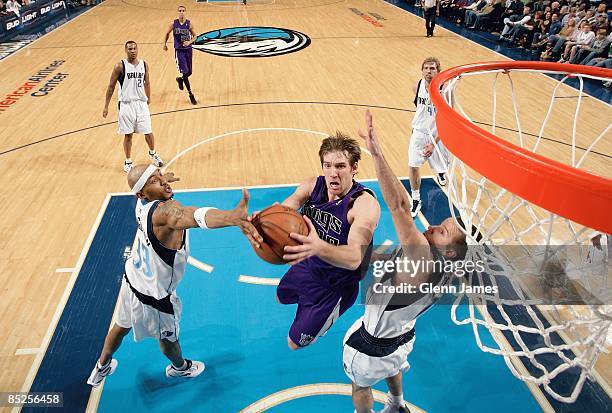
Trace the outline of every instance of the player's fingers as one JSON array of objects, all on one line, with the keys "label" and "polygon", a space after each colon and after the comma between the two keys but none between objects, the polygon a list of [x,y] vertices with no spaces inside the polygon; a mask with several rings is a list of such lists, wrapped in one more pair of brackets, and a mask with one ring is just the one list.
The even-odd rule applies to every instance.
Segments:
[{"label": "player's fingers", "polygon": [[298,233],[293,233],[293,232],[289,234],[291,238],[301,243],[303,243],[307,241],[308,237],[300,234]]},{"label": "player's fingers", "polygon": [[258,232],[256,228],[249,222],[244,222],[243,228],[243,232],[247,233],[255,239],[259,243],[263,242],[263,238]]},{"label": "player's fingers", "polygon": [[310,248],[309,247],[302,245],[298,245],[294,246],[286,246],[284,247],[284,251],[290,253],[300,253],[308,250]]},{"label": "player's fingers", "polygon": [[307,216],[303,216],[304,219],[309,229],[309,236],[313,231],[316,232],[316,228],[314,226],[312,222]]}]

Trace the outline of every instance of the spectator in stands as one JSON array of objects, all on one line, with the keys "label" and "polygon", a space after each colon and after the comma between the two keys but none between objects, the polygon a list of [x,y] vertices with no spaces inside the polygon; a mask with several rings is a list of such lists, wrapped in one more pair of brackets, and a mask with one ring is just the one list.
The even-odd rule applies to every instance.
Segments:
[{"label": "spectator in stands", "polygon": [[552,1],[550,8],[551,6],[551,11],[554,15],[554,13],[560,14],[561,13],[561,9],[560,4],[558,1],[554,1],[553,3]]},{"label": "spectator in stands", "polygon": [[487,0],[481,0],[477,3],[475,3],[475,8],[466,8],[465,17],[465,24],[466,28],[471,29],[475,28],[475,24],[477,16],[490,13],[492,10],[492,4],[488,3]]},{"label": "spectator in stands", "polygon": [[570,61],[573,58],[577,51],[577,46],[586,45],[590,45],[593,41],[595,37],[595,33],[591,29],[591,25],[587,22],[583,22],[580,30],[577,35],[575,40],[570,40],[565,43],[565,48],[564,52],[559,60],[559,63],[562,63]]},{"label": "spectator in stands", "polygon": [[579,46],[573,61],[570,63],[577,63],[585,65],[589,62],[595,58],[604,56],[608,50],[611,42],[610,41],[612,34],[606,38],[606,29],[599,29],[596,33],[595,39],[591,45],[587,46],[583,45]]},{"label": "spectator in stands", "polygon": [[602,2],[603,3],[600,3],[596,9],[595,16],[597,18],[601,15],[608,17],[608,13],[606,11],[606,4]]},{"label": "spectator in stands", "polygon": [[511,46],[526,47],[530,47],[533,39],[534,31],[537,30],[542,22],[541,12],[537,11],[534,15],[533,18],[529,19],[522,25],[515,25],[509,34],[507,35],[511,37],[510,44]]},{"label": "spectator in stands", "polygon": [[548,41],[546,44],[544,51],[542,52],[540,56],[540,60],[546,62],[550,62],[555,60],[555,56],[553,51],[553,47],[554,45],[552,41]]},{"label": "spectator in stands", "polygon": [[507,0],[506,4],[506,8],[502,16],[502,19],[510,18],[513,16],[518,16],[522,14],[524,6],[522,2],[519,0]]},{"label": "spectator in stands", "polygon": [[578,24],[579,28],[583,22],[588,22],[591,26],[592,28],[595,23],[596,23],[595,12],[593,9],[589,9],[591,10],[587,10],[583,17],[579,20]]},{"label": "spectator in stands", "polygon": [[450,19],[459,25],[464,21],[465,9],[475,2],[472,0],[452,0],[449,7],[449,11]]},{"label": "spectator in stands", "polygon": [[587,63],[588,66],[592,66],[601,67],[612,69],[612,44],[610,44],[607,57],[598,57],[593,59]]},{"label": "spectator in stands", "polygon": [[502,33],[500,34],[499,41],[504,40],[511,40],[505,36],[509,36],[509,32],[517,27],[525,25],[531,18],[530,11],[531,11],[529,6],[524,6],[522,15],[514,15],[509,18],[504,18],[504,27]]},{"label": "spectator in stands", "polygon": [[560,31],[562,27],[559,17],[558,13],[553,13],[551,17],[550,25],[547,32],[539,33],[535,33],[533,41],[532,49],[538,50],[544,46],[548,43],[551,36],[557,35]]},{"label": "spectator in stands", "polygon": [[473,28],[478,28],[483,29],[486,25],[490,25],[492,24],[497,25],[497,21],[501,23],[501,16],[504,11],[504,7],[501,0],[493,0],[490,6],[490,11],[486,13],[485,11],[489,5],[484,7],[482,12],[477,13],[476,19],[473,25]]},{"label": "spectator in stands", "polygon": [[15,0],[8,0],[6,4],[6,11],[15,13],[15,15],[20,16],[20,10],[22,6]]},{"label": "spectator in stands", "polygon": [[598,14],[600,15],[596,15],[596,20],[594,24],[593,25],[593,29],[596,33],[599,29],[605,29],[607,32],[609,24],[607,16],[607,14]]},{"label": "spectator in stands", "polygon": [[563,26],[558,35],[554,35],[549,38],[554,42],[553,52],[555,56],[558,56],[563,46],[568,40],[573,39],[577,36],[578,32],[575,20],[569,19],[566,25]]},{"label": "spectator in stands", "polygon": [[475,18],[475,13],[481,11],[487,4],[487,0],[477,0],[468,6],[464,8],[465,15],[464,17],[465,25],[468,26],[472,24],[472,22]]}]

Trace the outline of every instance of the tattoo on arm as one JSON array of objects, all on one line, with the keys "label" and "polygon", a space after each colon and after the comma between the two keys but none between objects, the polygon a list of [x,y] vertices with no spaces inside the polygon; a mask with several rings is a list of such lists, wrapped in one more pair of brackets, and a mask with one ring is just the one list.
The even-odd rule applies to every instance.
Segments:
[{"label": "tattoo on arm", "polygon": [[184,215],[184,209],[175,205],[171,204],[164,204],[159,207],[159,209],[160,213],[167,217],[171,217],[177,219],[181,219]]}]

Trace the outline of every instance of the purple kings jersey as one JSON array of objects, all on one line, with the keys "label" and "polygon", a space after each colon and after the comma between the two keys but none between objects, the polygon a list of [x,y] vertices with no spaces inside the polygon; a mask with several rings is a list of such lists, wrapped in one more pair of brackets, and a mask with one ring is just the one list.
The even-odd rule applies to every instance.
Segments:
[{"label": "purple kings jersey", "polygon": [[191,40],[190,21],[186,20],[184,24],[180,24],[179,20],[175,18],[173,25],[174,48],[178,50],[182,50],[191,49],[191,45],[187,47],[183,47],[182,43],[185,41]]},{"label": "purple kings jersey", "polygon": [[[333,245],[347,245],[350,226],[347,216],[353,200],[364,192],[373,193],[361,184],[354,181],[352,187],[344,197],[334,201],[329,200],[324,176],[319,176],[308,200],[301,209],[301,213],[311,220],[320,238]],[[358,282],[362,276],[362,269],[350,270],[334,266],[314,256],[302,262],[314,275],[333,286],[340,287],[347,282]],[[366,253],[364,261],[368,258]]]}]

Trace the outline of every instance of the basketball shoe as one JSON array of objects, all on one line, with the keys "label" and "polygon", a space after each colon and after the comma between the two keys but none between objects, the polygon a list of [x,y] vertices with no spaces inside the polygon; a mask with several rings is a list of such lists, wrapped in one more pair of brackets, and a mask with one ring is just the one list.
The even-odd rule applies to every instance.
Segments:
[{"label": "basketball shoe", "polygon": [[195,96],[194,97],[193,93],[189,93],[189,97],[190,101],[193,105],[196,105],[197,103]]},{"label": "basketball shoe", "polygon": [[98,359],[86,383],[94,387],[98,387],[106,376],[112,375],[117,368],[118,362],[116,359],[112,359],[105,366],[101,366]]},{"label": "basketball shoe", "polygon": [[439,173],[437,174],[436,179],[440,186],[444,187],[447,183],[446,173],[442,172],[444,173]]},{"label": "basketball shoe", "polygon": [[131,170],[133,166],[133,165],[132,161],[130,161],[126,160],[125,162],[124,160],[124,168],[123,168],[126,173],[129,173]]},{"label": "basketball shoe", "polygon": [[418,212],[421,210],[422,202],[420,199],[418,200],[413,200],[412,208],[411,211],[411,215],[413,218],[417,216]]},{"label": "basketball shoe", "polygon": [[404,405],[397,405],[385,404],[384,408],[378,412],[376,413],[410,413],[410,410]]},{"label": "basketball shoe", "polygon": [[177,80],[179,90],[184,90],[183,78],[181,77],[176,77],[176,82]]},{"label": "basketball shoe", "polygon": [[205,371],[205,365],[203,362],[184,359],[187,364],[184,369],[177,369],[171,364],[166,367],[166,377],[176,377],[193,378],[198,376]]},{"label": "basketball shoe", "polygon": [[154,165],[158,167],[162,167],[164,163],[163,162],[159,155],[155,152],[151,153],[149,150],[149,155],[152,160]]}]

